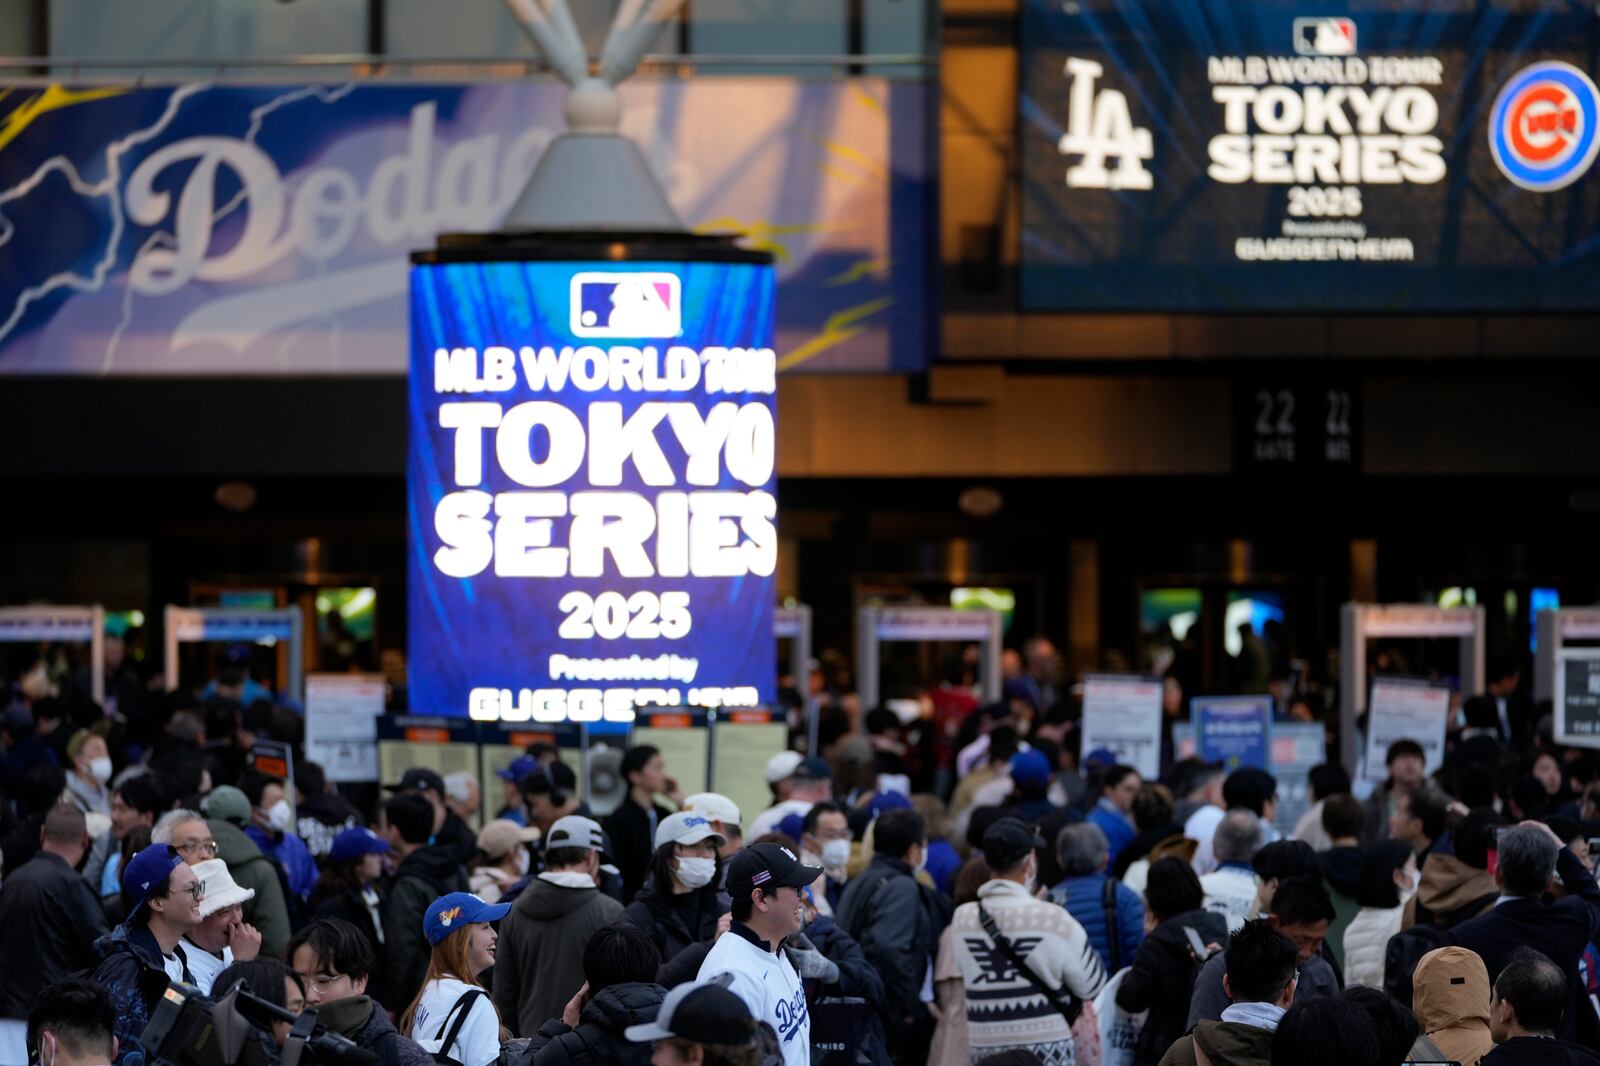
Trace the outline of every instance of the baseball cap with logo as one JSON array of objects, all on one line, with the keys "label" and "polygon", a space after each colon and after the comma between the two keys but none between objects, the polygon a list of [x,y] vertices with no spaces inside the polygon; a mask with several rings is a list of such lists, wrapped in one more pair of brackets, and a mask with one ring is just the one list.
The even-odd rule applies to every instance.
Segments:
[{"label": "baseball cap with logo", "polygon": [[681,984],[665,995],[653,1022],[627,1027],[624,1034],[628,1040],[637,1043],[675,1038],[696,1043],[743,1046],[754,1043],[757,1033],[755,1021],[744,1001],[716,980]]},{"label": "baseball cap with logo", "polygon": [[396,792],[407,791],[434,791],[442,797],[446,794],[446,788],[442,777],[436,772],[430,769],[419,767],[414,767],[404,772],[398,784],[385,786],[387,790]]},{"label": "baseball cap with logo", "polygon": [[1011,869],[1031,851],[1045,846],[1045,842],[1035,828],[1014,817],[1002,817],[986,830],[981,840],[981,850],[991,870],[1002,871]]},{"label": "baseball cap with logo", "polygon": [[733,800],[724,795],[711,792],[704,792],[687,797],[682,806],[682,811],[700,814],[715,822],[719,822],[726,826],[737,827],[742,824],[740,810]]},{"label": "baseball cap with logo", "polygon": [[775,844],[755,844],[741,851],[729,861],[726,883],[727,890],[734,899],[748,898],[754,888],[761,887],[769,889],[784,886],[799,888],[812,884],[824,871],[819,867],[811,867],[801,863],[793,850],[786,846]]},{"label": "baseball cap with logo", "polygon": [[358,859],[368,854],[386,854],[391,850],[388,842],[370,830],[362,827],[353,827],[341,831],[334,839],[329,850],[329,860],[334,863],[343,863]]},{"label": "baseball cap with logo", "polygon": [[668,844],[696,844],[711,838],[719,847],[726,843],[725,839],[711,828],[709,820],[701,814],[680,811],[662,820],[656,830],[654,845],[658,850]]},{"label": "baseball cap with logo", "polygon": [[138,913],[152,893],[167,881],[173,870],[184,863],[176,849],[168,844],[151,844],[134,855],[122,873],[122,902],[128,909],[129,918]]},{"label": "baseball cap with logo", "polygon": [[552,825],[545,842],[547,849],[573,847],[606,852],[606,840],[601,826],[591,819],[578,815],[568,815],[559,819]]},{"label": "baseball cap with logo", "polygon": [[431,946],[439,944],[454,932],[472,923],[493,922],[502,919],[511,910],[511,904],[490,904],[475,894],[463,892],[453,892],[437,899],[428,907],[424,917],[424,934]]}]

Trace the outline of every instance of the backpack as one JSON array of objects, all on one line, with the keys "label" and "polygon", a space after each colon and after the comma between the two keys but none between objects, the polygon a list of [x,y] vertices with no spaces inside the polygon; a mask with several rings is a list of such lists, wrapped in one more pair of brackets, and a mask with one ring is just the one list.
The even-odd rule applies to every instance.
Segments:
[{"label": "backpack", "polygon": [[451,1057],[448,1053],[454,1046],[476,1000],[487,995],[483,989],[473,988],[462,994],[446,1014],[433,1038],[423,1038],[413,1035],[412,1039],[441,1066],[465,1066],[460,1060]]},{"label": "backpack", "polygon": [[1432,925],[1413,925],[1390,938],[1386,947],[1383,988],[1386,992],[1403,1003],[1411,1003],[1413,995],[1412,976],[1417,964],[1428,952],[1451,944],[1453,940],[1450,929],[1475,916],[1499,894],[1491,893],[1456,910],[1453,914],[1454,920],[1446,924]]}]

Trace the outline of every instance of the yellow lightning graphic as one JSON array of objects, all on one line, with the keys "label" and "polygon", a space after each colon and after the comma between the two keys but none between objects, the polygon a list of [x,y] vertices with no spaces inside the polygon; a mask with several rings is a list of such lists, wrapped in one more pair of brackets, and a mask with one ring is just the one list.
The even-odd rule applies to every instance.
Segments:
[{"label": "yellow lightning graphic", "polygon": [[820,334],[784,355],[778,362],[778,370],[788,370],[832,347],[839,345],[866,331],[867,327],[855,324],[893,304],[893,297],[884,297],[835,313],[829,317]]},{"label": "yellow lightning graphic", "polygon": [[694,231],[699,233],[737,231],[744,235],[750,247],[771,252],[778,260],[789,261],[792,257],[786,244],[774,238],[784,236],[823,232],[831,230],[847,230],[851,227],[846,223],[810,223],[776,224],[759,221],[745,221],[733,218],[722,218],[693,226]]},{"label": "yellow lightning graphic", "polygon": [[75,105],[125,93],[130,90],[123,88],[109,88],[75,91],[53,84],[37,95],[28,99],[9,112],[0,123],[0,150],[23,132],[33,121],[46,113]]}]

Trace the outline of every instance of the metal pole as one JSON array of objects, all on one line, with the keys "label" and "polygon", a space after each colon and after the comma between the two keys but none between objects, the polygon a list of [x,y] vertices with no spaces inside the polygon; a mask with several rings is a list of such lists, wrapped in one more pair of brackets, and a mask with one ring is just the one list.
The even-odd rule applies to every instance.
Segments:
[{"label": "metal pole", "polygon": [[1536,635],[1537,645],[1533,696],[1536,703],[1553,698],[1555,693],[1555,675],[1563,640],[1560,611],[1546,608],[1536,615]]},{"label": "metal pole", "polygon": [[91,661],[91,694],[94,701],[103,707],[105,702],[105,611],[103,605],[95,605],[91,610],[91,643],[90,647]]},{"label": "metal pole", "polygon": [[879,694],[879,646],[877,628],[879,608],[867,606],[858,611],[857,654],[857,688],[863,727],[866,714],[878,706]]},{"label": "metal pole", "polygon": [[1362,621],[1363,605],[1348,603],[1341,607],[1340,628],[1341,632],[1340,691],[1340,761],[1353,778],[1356,774],[1359,751],[1356,729],[1356,720],[1365,702],[1365,645]]}]

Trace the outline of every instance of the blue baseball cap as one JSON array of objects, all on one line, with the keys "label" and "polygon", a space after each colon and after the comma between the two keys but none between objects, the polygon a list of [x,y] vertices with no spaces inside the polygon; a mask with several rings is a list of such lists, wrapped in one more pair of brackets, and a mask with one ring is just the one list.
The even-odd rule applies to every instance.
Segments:
[{"label": "blue baseball cap", "polygon": [[389,843],[369,829],[358,827],[344,829],[335,838],[330,847],[329,860],[335,864],[356,860],[368,854],[385,854],[391,850]]},{"label": "blue baseball cap", "polygon": [[424,934],[431,946],[439,944],[454,932],[469,924],[499,921],[511,910],[511,904],[489,904],[474,893],[454,892],[436,899],[427,909],[424,919]]},{"label": "blue baseball cap", "polygon": [[1020,752],[1013,756],[1010,763],[1010,776],[1016,785],[1042,785],[1047,783],[1051,777],[1049,761],[1043,754],[1035,749],[1024,752]]},{"label": "blue baseball cap", "polygon": [[495,772],[496,776],[507,782],[515,783],[536,770],[541,766],[538,759],[530,755],[524,755],[517,758],[506,767]]},{"label": "blue baseball cap", "polygon": [[777,823],[775,831],[786,836],[798,845],[804,830],[804,816],[797,813],[790,813]]},{"label": "blue baseball cap", "polygon": [[890,810],[913,809],[913,806],[908,798],[899,792],[891,791],[886,791],[877,794],[873,799],[871,807],[872,817],[875,819]]},{"label": "blue baseball cap", "polygon": [[165,843],[150,845],[140,851],[129,861],[122,874],[122,902],[129,906],[128,913],[131,918],[143,906],[153,890],[157,890],[168,880],[172,871],[185,862],[175,848]]}]

